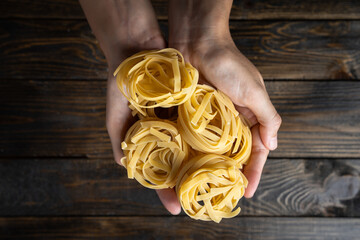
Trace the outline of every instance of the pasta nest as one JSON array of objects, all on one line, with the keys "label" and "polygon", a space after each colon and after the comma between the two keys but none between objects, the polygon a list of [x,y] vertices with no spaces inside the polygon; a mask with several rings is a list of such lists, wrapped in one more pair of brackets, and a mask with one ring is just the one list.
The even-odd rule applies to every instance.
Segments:
[{"label": "pasta nest", "polygon": [[230,158],[222,155],[209,154],[207,155],[199,155],[191,159],[181,170],[176,187],[176,191],[180,202],[185,213],[192,218],[208,221],[212,220],[218,223],[224,218],[232,218],[240,213],[240,207],[234,210],[238,202],[243,196],[248,183],[246,178],[236,166],[236,162]]},{"label": "pasta nest", "polygon": [[199,77],[198,71],[190,63],[186,63],[181,53],[175,49],[169,48],[165,48],[167,49],[144,51],[136,54],[123,61],[114,73],[117,81],[118,87],[123,94],[128,100],[132,109],[134,114],[138,113],[148,117],[147,109],[150,108],[162,107],[166,108],[176,106],[182,104],[190,98],[196,87]]},{"label": "pasta nest", "polygon": [[[145,116],[141,114],[131,105],[129,105],[129,107],[132,111],[132,115],[135,116],[135,115],[139,117],[139,119],[153,118],[164,119],[176,122],[178,114],[177,111],[177,106],[172,107],[168,108],[144,108],[143,110],[146,114],[146,116]],[[148,102],[147,104],[148,106],[156,104],[155,102]]]},{"label": "pasta nest", "polygon": [[128,178],[134,178],[141,184],[146,187],[154,189],[169,188],[174,187],[176,183],[178,174],[183,163],[188,158],[188,146],[179,133],[176,127],[176,124],[170,121],[149,118],[147,119],[139,120],[128,130],[124,141],[121,146],[125,156],[121,160],[122,165],[126,167],[128,176]]},{"label": "pasta nest", "polygon": [[242,164],[246,164],[250,156],[252,140],[250,129],[245,119],[239,115],[232,102],[225,94],[207,85],[198,85],[194,93],[188,101],[178,107],[178,124],[179,130],[185,141],[195,150],[206,153],[223,154],[236,160],[238,167],[242,168]]}]

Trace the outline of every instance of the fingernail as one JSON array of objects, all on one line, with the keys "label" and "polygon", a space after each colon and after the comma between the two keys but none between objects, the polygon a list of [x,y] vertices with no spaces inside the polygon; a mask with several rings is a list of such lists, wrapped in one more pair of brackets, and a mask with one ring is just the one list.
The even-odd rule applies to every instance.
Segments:
[{"label": "fingernail", "polygon": [[277,147],[277,137],[274,137],[270,139],[270,145],[269,143],[270,150],[275,150]]},{"label": "fingernail", "polygon": [[245,194],[245,198],[249,198],[248,199],[253,197],[254,194],[253,193],[251,194]]},{"label": "fingernail", "polygon": [[181,207],[179,207],[175,209],[172,214],[175,215],[179,215],[181,212]]}]

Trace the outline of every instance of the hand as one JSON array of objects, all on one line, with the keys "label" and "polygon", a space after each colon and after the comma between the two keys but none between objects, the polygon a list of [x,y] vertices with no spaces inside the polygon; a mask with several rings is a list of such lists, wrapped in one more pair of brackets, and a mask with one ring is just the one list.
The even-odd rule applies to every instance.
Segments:
[{"label": "hand", "polygon": [[[123,157],[123,153],[121,150],[121,143],[126,133],[126,132],[134,121],[129,108],[127,99],[123,96],[119,90],[115,79],[111,73],[114,71],[110,71],[108,79],[106,115],[108,132],[111,140],[114,156],[116,162],[121,165],[120,159]],[[180,213],[181,207],[178,201],[176,193],[173,189],[162,189],[156,191],[161,201],[165,207],[171,214],[176,215]],[[146,44],[139,48],[137,52],[148,49],[153,49],[164,48],[165,44],[163,39],[152,39],[152,41]],[[123,60],[129,56],[125,56],[121,60],[117,61],[120,63]]]},{"label": "hand", "polygon": [[[235,104],[239,112],[250,120],[253,139],[252,152],[249,163],[244,167],[244,173],[250,182],[245,193],[245,197],[249,198],[253,196],[258,186],[263,168],[270,150],[277,149],[277,133],[281,123],[281,118],[273,106],[267,93],[264,82],[260,74],[254,65],[244,56],[240,52],[237,48],[231,37],[228,25],[228,18],[231,6],[231,1],[198,1],[194,3],[190,1],[188,4],[196,4],[192,7],[185,4],[186,0],[179,5],[179,1],[170,1],[170,11],[169,20],[170,26],[169,47],[174,47],[184,54],[185,58],[193,64],[199,71],[203,82],[207,82],[219,89],[229,96]],[[180,24],[179,17],[184,17]],[[194,13],[190,10],[194,8]],[[223,12],[218,10],[223,8]]]},{"label": "hand", "polygon": [[[123,156],[121,148],[121,143],[128,129],[134,121],[129,108],[127,99],[122,95],[117,86],[113,73],[120,63],[128,57],[140,51],[152,49],[160,49],[165,47],[165,42],[160,31],[154,12],[148,0],[118,0],[116,1],[80,0],[83,9],[90,25],[107,59],[109,71],[107,85],[106,123],[112,146],[115,161],[120,164],[120,160]],[[167,210],[173,214],[179,214],[181,210],[177,197],[173,189],[164,189],[162,190],[157,190],[157,194]]]}]

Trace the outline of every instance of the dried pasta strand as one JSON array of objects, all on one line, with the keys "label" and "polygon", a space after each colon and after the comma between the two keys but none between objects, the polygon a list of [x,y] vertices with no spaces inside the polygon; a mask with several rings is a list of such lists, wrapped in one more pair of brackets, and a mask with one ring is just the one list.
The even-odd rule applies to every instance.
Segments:
[{"label": "dried pasta strand", "polygon": [[203,154],[195,157],[188,161],[180,171],[178,180],[176,186],[176,191],[182,207],[186,214],[192,218],[207,221],[213,221],[219,223],[224,218],[231,218],[239,214],[241,208],[234,209],[239,201],[243,196],[248,183],[246,178],[236,166],[236,162],[230,158],[223,155],[209,154]]},{"label": "dried pasta strand", "polygon": [[128,178],[134,178],[141,184],[146,187],[154,189],[170,188],[175,186],[178,174],[182,165],[187,159],[189,151],[188,146],[179,133],[177,129],[176,124],[170,121],[151,118],[147,118],[136,122],[128,131],[121,146],[125,156],[120,162],[127,168]]},{"label": "dried pasta strand", "polygon": [[[140,109],[130,104],[129,103],[129,107],[132,111],[132,115],[134,116],[138,116],[141,120],[142,119],[149,117],[156,118],[165,119],[173,121],[176,121],[177,117],[177,108],[176,106],[168,108],[146,108]],[[141,100],[141,104],[144,104],[148,106],[151,106],[157,103],[153,102],[154,101]]]},{"label": "dried pasta strand", "polygon": [[223,93],[207,85],[197,85],[195,92],[188,101],[178,107],[178,124],[179,130],[185,141],[194,149],[200,152],[207,153],[224,154],[234,159],[240,169],[244,163],[246,164],[250,156],[252,140],[250,129],[244,118],[238,113],[230,99]]},{"label": "dried pasta strand", "polygon": [[186,63],[180,52],[175,49],[169,48],[165,48],[167,49],[144,51],[136,54],[123,61],[113,74],[116,76],[117,83],[120,90],[130,103],[133,111],[133,115],[137,114],[145,116],[149,115],[146,109],[150,109],[158,107],[168,108],[180,105],[187,101],[193,93],[197,84],[199,76],[198,72],[191,64]]},{"label": "dried pasta strand", "polygon": [[[248,183],[246,178],[239,169],[248,162],[251,152],[252,138],[250,128],[246,119],[238,113],[230,99],[223,93],[207,85],[197,85],[199,75],[197,70],[185,61],[181,53],[174,49],[165,49],[140,52],[123,61],[114,73],[119,89],[128,100],[133,116],[137,115],[140,119],[129,129],[121,146],[125,155],[120,162],[126,167],[129,178],[134,178],[143,186],[154,189],[159,189],[175,187],[181,205],[186,214],[193,218],[208,221],[220,222],[222,218],[230,218],[239,214],[240,208],[236,208],[237,203],[243,195]],[[167,120],[160,119],[161,113],[165,113]]]}]

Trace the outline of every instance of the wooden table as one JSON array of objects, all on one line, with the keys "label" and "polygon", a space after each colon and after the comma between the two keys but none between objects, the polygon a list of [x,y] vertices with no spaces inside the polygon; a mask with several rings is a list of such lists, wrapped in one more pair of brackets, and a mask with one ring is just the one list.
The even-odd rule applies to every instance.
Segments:
[{"label": "wooden table", "polygon": [[[53,238],[84,239],[94,238],[103,239],[360,239],[360,0],[338,1],[334,0],[322,1],[305,0],[299,1],[269,0],[234,1],[230,25],[233,37],[239,49],[257,66],[264,77],[270,97],[284,120],[279,135],[279,148],[270,154],[259,188],[253,199],[241,199],[242,212],[237,218],[224,220],[219,224],[192,220],[185,215],[171,216],[163,208],[154,191],[143,188],[133,180],[128,180],[125,171],[113,161],[111,147],[105,125],[106,62],[76,0],[19,1],[3,0],[0,4],[0,214],[0,239],[49,239]],[[163,32],[167,32],[167,2],[162,0],[153,1]]]}]

